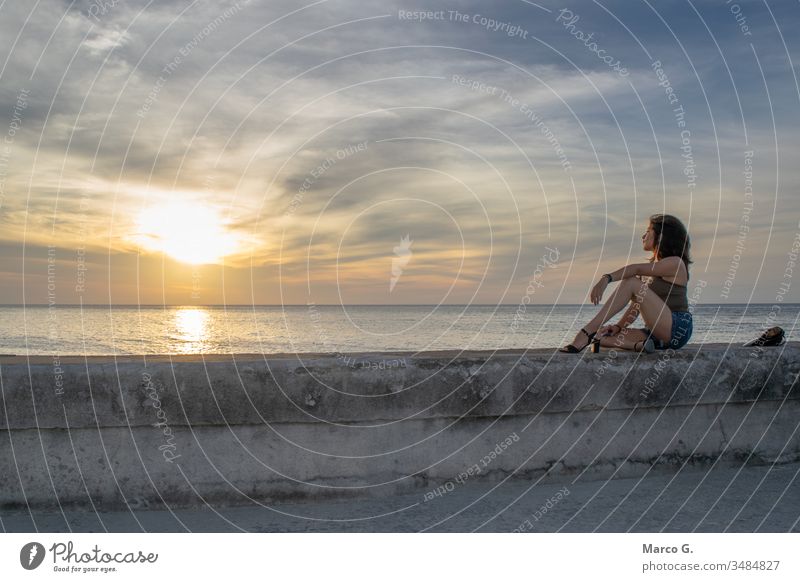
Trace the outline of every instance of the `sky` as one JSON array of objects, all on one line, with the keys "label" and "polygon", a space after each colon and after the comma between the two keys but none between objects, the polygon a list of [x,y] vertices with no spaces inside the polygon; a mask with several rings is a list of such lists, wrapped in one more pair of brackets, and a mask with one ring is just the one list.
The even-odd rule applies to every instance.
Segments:
[{"label": "sky", "polygon": [[800,281],[792,282],[800,239],[799,2],[716,1],[488,2],[199,1],[147,2],[128,0],[58,1],[0,2],[0,304],[455,304],[582,303],[601,274],[648,259],[639,242],[652,213],[673,213],[687,225],[693,245],[689,289],[699,303],[797,302]]}]

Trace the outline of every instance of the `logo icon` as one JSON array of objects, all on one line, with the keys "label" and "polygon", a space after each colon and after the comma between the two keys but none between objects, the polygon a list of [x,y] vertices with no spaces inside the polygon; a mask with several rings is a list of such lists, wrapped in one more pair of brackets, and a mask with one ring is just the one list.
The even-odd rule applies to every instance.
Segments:
[{"label": "logo icon", "polygon": [[27,570],[33,570],[40,566],[45,557],[45,549],[42,544],[35,542],[30,542],[23,546],[20,552],[20,562],[23,568]]},{"label": "logo icon", "polygon": [[402,237],[399,245],[394,247],[394,253],[396,256],[392,258],[390,285],[390,293],[392,292],[399,279],[403,272],[404,267],[408,264],[413,254],[410,248],[413,242],[408,234],[406,236]]}]

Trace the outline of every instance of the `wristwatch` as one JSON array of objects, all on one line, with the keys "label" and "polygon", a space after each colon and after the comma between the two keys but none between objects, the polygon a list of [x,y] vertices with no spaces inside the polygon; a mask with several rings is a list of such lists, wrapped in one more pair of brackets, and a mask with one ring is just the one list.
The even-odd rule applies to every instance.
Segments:
[{"label": "wristwatch", "polygon": [[608,283],[609,283],[613,282],[613,279],[611,275],[609,274],[604,274],[603,276],[608,278]]}]

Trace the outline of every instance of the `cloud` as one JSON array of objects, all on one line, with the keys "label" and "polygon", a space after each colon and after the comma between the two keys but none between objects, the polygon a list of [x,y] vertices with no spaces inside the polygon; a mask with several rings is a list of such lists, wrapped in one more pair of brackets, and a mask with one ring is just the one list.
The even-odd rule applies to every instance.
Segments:
[{"label": "cloud", "polygon": [[[786,53],[766,8],[746,4],[754,36],[745,39],[725,6],[698,6],[710,30],[683,4],[579,3],[572,8],[599,47],[623,61],[631,75],[620,76],[556,20],[557,8],[544,3],[550,12],[522,2],[494,6],[479,2],[460,3],[457,9],[467,20],[446,17],[429,23],[400,18],[399,11],[431,8],[421,3],[293,2],[116,2],[101,13],[92,2],[42,1],[35,10],[24,3],[6,3],[0,11],[0,54],[7,56],[0,86],[0,139],[6,135],[20,89],[30,92],[2,174],[2,233],[10,266],[21,240],[44,247],[53,237],[69,249],[82,244],[120,259],[139,255],[129,236],[141,209],[168,199],[218,208],[230,229],[248,242],[244,252],[226,258],[226,269],[241,270],[243,286],[250,265],[269,275],[280,262],[287,283],[301,289],[306,268],[321,279],[327,301],[336,302],[335,278],[329,278],[342,242],[353,301],[366,300],[383,282],[377,274],[395,239],[409,231],[415,241],[415,271],[403,288],[430,298],[459,268],[451,259],[464,255],[463,281],[477,281],[488,265],[487,298],[500,293],[510,279],[521,285],[547,243],[575,255],[574,278],[585,282],[600,261],[614,264],[635,256],[642,223],[653,212],[668,210],[690,221],[698,255],[713,250],[715,262],[725,264],[731,227],[741,219],[742,151],[754,148],[759,196],[752,223],[768,230],[774,212],[774,191],[779,187],[775,232],[791,233],[795,200],[785,194],[798,188],[797,90]],[[678,126],[674,104],[650,65],[660,59],[685,115],[686,128]],[[698,185],[687,185],[681,129],[689,129]],[[521,27],[527,38],[482,26],[480,17]],[[796,11],[774,7],[783,31],[799,23]],[[147,269],[156,269],[160,257],[147,255]]]}]

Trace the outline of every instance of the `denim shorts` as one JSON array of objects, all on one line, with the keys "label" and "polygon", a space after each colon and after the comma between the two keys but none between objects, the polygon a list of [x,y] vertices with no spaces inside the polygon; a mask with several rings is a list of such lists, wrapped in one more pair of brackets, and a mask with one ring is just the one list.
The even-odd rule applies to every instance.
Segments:
[{"label": "denim shorts", "polygon": [[672,311],[672,317],[671,338],[667,343],[652,335],[652,331],[648,328],[641,329],[653,340],[656,349],[664,350],[669,349],[677,350],[685,345],[689,340],[693,331],[693,323],[691,311]]}]

